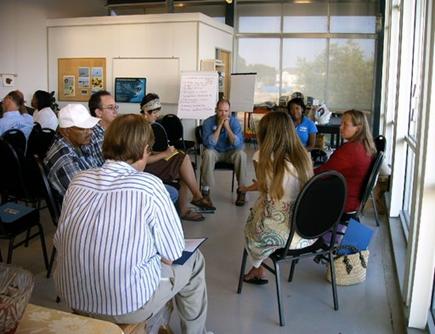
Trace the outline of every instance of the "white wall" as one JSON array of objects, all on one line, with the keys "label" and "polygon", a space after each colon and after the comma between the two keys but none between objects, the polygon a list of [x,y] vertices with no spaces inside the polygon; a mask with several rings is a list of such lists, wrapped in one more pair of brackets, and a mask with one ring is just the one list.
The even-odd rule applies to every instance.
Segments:
[{"label": "white wall", "polygon": [[35,90],[48,88],[47,75],[47,43],[46,18],[98,15],[105,15],[107,11],[104,6],[105,0],[81,0],[69,1],[47,0],[0,0],[0,73],[12,73],[17,75],[14,87],[3,87],[0,83],[0,98],[4,97],[9,91],[16,89],[22,90],[27,101],[30,101],[32,95]]}]

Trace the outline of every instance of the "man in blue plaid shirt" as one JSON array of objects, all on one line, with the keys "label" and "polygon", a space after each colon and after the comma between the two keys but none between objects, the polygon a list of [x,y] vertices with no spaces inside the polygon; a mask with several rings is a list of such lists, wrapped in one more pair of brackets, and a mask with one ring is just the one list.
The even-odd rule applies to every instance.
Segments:
[{"label": "man in blue plaid shirt", "polygon": [[59,134],[48,152],[44,162],[49,172],[48,179],[53,187],[61,197],[63,197],[72,179],[78,172],[92,168],[98,167],[102,164],[95,155],[86,147],[91,143],[92,133],[92,128],[99,122],[100,118],[92,117],[86,108],[80,104],[69,104],[59,111]]}]

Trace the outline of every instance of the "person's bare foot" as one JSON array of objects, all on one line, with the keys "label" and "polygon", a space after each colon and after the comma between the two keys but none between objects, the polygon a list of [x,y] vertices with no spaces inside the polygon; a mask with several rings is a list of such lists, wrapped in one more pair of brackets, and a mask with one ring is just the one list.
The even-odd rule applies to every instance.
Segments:
[{"label": "person's bare foot", "polygon": [[245,280],[256,279],[254,278],[266,280],[267,279],[263,268],[261,265],[259,268],[252,267],[250,270],[244,277]]}]

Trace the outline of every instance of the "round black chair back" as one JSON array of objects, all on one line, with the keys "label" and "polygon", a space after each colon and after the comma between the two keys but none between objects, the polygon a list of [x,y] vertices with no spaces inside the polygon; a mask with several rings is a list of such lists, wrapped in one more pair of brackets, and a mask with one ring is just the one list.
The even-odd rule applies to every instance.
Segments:
[{"label": "round black chair back", "polygon": [[343,176],[339,173],[335,171],[326,171],[311,178],[304,187],[298,196],[295,205],[292,219],[293,229],[296,232],[302,237],[306,239],[314,239],[329,231],[334,225],[338,223],[342,215],[347,194],[346,182]]},{"label": "round black chair back", "polygon": [[380,152],[385,152],[386,143],[386,139],[383,135],[379,135],[374,139],[374,143],[377,151]]},{"label": "round black chair back", "polygon": [[35,154],[39,156],[42,160],[43,159],[54,141],[56,133],[54,130],[48,128],[38,129],[35,125],[29,137],[26,155],[28,160],[33,158]]},{"label": "round black chair back", "polygon": [[24,157],[24,155],[26,148],[26,140],[25,136],[21,130],[17,129],[10,129],[5,132],[4,132],[2,136],[4,140],[6,140],[15,150],[20,159]]},{"label": "round black chair back", "polygon": [[151,124],[153,131],[154,135],[154,139],[155,141],[152,150],[155,152],[161,152],[165,151],[168,147],[168,137],[166,132],[163,126],[156,122]]},{"label": "round black chair back", "polygon": [[160,122],[166,131],[170,145],[177,146],[183,139],[183,126],[181,121],[176,114],[166,114],[160,121]]}]

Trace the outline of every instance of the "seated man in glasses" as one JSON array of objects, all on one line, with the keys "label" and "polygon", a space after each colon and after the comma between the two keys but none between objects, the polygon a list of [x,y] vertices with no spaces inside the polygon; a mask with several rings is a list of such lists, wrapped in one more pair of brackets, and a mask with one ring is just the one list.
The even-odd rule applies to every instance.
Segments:
[{"label": "seated man in glasses", "polygon": [[48,178],[51,184],[58,194],[63,197],[72,179],[78,172],[100,166],[99,160],[84,147],[91,143],[92,134],[92,130],[101,119],[92,117],[84,106],[80,104],[69,104],[59,111],[59,134],[50,148],[44,160],[44,162],[48,170]]},{"label": "seated man in glasses", "polygon": [[65,196],[58,228],[54,237],[54,244],[58,252],[57,263],[54,278],[57,291],[70,307],[82,314],[122,324],[140,323],[159,311],[170,299],[174,298],[181,323],[181,333],[193,333],[204,334],[207,311],[207,297],[205,277],[205,260],[198,250],[182,265],[172,265],[172,261],[180,257],[184,248],[184,239],[181,224],[175,209],[160,180],[156,176],[143,172],[149,157],[154,138],[150,124],[139,115],[129,114],[117,117],[106,132],[103,147],[103,154],[106,160],[102,167],[79,173],[73,180]]},{"label": "seated man in glasses", "polygon": [[[89,110],[92,116],[99,118],[100,120],[93,129],[93,133],[90,145],[86,147],[97,160],[99,166],[103,165],[104,161],[102,150],[105,132],[109,126],[115,119],[118,115],[118,110],[119,108],[110,92],[102,90],[91,95],[91,96],[88,102]],[[178,193],[177,189],[169,185],[165,185],[165,187],[169,193],[172,202],[175,203],[178,199]]]}]

